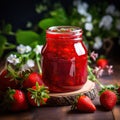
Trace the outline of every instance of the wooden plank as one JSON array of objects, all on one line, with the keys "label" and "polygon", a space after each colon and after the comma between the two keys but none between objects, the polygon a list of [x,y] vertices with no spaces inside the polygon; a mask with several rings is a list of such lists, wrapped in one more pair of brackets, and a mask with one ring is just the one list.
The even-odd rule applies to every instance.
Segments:
[{"label": "wooden plank", "polygon": [[112,113],[113,111],[114,120],[120,120],[120,105],[116,105],[113,110]]}]

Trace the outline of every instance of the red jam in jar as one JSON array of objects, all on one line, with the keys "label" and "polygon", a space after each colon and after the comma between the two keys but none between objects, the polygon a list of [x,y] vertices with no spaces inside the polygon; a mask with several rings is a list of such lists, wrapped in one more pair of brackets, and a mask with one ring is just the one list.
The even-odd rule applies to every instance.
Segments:
[{"label": "red jam in jar", "polygon": [[80,28],[72,26],[53,26],[55,27],[50,27],[46,32],[46,43],[43,48],[42,51],[42,59],[41,63],[42,67],[43,79],[44,83],[49,87],[50,92],[67,92],[74,91],[79,89],[86,83],[87,77],[87,51],[85,45],[83,44],[82,37],[82,31]]}]

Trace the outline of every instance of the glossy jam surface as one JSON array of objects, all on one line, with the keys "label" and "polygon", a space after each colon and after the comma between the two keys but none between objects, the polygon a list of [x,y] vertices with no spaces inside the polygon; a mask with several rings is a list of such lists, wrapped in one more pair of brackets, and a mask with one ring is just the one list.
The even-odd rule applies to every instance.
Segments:
[{"label": "glossy jam surface", "polygon": [[43,79],[44,83],[48,86],[50,91],[53,92],[63,92],[74,91],[80,89],[85,83],[87,79],[87,51],[82,41],[82,34],[81,30],[77,28],[75,29],[69,29],[69,27],[67,28],[61,30],[63,31],[58,31],[51,29],[46,32],[46,44],[43,48],[42,53],[42,65]]}]

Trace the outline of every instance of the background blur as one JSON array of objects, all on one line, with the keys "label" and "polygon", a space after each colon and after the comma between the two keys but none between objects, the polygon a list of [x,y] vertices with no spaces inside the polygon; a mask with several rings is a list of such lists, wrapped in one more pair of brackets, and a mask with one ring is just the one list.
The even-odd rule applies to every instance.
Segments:
[{"label": "background blur", "polygon": [[55,25],[71,25],[78,26],[82,28],[84,32],[84,41],[86,45],[90,51],[94,50],[101,54],[105,55],[109,57],[120,58],[120,55],[118,51],[120,51],[120,0],[106,0],[108,1],[102,0],[56,0],[4,0],[0,0],[0,56],[2,56],[6,50],[14,49],[16,44],[28,44],[32,46],[34,42],[34,44],[45,44],[45,30],[49,27]]}]

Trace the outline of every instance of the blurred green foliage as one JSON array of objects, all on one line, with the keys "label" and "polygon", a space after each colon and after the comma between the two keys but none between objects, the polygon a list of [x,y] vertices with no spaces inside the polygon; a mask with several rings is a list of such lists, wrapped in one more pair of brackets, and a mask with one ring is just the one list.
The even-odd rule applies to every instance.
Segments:
[{"label": "blurred green foliage", "polygon": [[[18,43],[19,44],[29,45],[33,47],[37,44],[45,44],[45,32],[47,28],[51,26],[66,25],[77,26],[83,29],[84,33],[83,34],[84,38],[84,42],[91,48],[92,48],[95,42],[95,37],[99,37],[103,40],[105,38],[119,37],[119,31],[117,31],[115,27],[116,25],[116,21],[119,20],[120,20],[120,16],[111,15],[112,14],[106,14],[112,16],[113,18],[112,26],[110,30],[104,29],[103,27],[99,27],[102,17],[106,16],[105,10],[108,5],[109,4],[103,3],[95,4],[91,4],[90,7],[87,3],[86,6],[87,6],[85,10],[84,8],[82,9],[85,13],[86,11],[86,15],[80,13],[78,9],[78,5],[75,6],[73,5],[72,9],[69,10],[72,11],[68,13],[60,3],[56,2],[53,6],[52,10],[48,11],[50,12],[44,12],[47,10],[48,0],[47,2],[46,0],[47,4],[46,6],[44,2],[44,4],[36,5],[35,11],[39,14],[43,12],[45,14],[43,19],[37,22],[39,23],[32,28],[37,28],[35,29],[31,29],[21,30],[19,27],[17,31],[13,32],[12,29],[12,25],[10,24],[3,24],[1,28],[0,29],[0,57],[2,56],[5,50],[10,49],[14,49]],[[9,41],[8,36],[13,36],[15,39],[15,44],[10,42]],[[86,23],[91,24],[93,28],[91,30],[87,30],[85,26],[86,26]],[[87,17],[92,17],[92,20],[87,21]],[[85,4],[81,2],[82,6],[81,5],[81,9]],[[31,22],[30,25],[31,27]]]}]

